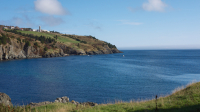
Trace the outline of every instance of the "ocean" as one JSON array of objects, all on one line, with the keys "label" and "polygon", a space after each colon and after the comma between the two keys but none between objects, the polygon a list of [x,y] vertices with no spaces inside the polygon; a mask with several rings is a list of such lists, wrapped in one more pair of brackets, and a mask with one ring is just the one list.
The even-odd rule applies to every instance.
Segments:
[{"label": "ocean", "polygon": [[58,97],[67,96],[70,100],[74,100],[80,102],[85,102],[87,101],[99,103],[110,103],[116,100],[125,101],[136,100],[134,101],[153,99],[156,95],[161,96],[165,96],[171,94],[174,89],[178,87],[185,86],[193,81],[200,81],[200,50],[121,50],[125,53],[98,55],[73,56],[53,58],[48,58],[28,59],[5,61],[0,62],[0,92],[8,94],[11,98],[11,102],[15,105],[21,105],[33,102],[53,101]]}]

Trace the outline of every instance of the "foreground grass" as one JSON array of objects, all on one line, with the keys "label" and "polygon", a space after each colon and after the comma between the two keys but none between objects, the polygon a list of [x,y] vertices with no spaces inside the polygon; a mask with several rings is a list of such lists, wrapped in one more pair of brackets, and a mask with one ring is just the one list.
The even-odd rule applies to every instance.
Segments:
[{"label": "foreground grass", "polygon": [[69,112],[118,112],[155,112],[156,108],[156,103],[157,101],[157,106],[158,112],[200,112],[200,82],[196,83],[193,83],[183,88],[176,90],[170,95],[165,97],[161,97],[156,100],[155,99],[147,101],[132,101],[128,102],[116,101],[115,104],[102,104],[94,107],[86,106],[79,105],[79,106],[74,105],[70,103],[63,104],[59,103],[54,103],[49,105],[37,107],[30,109],[27,108],[27,111],[21,111],[24,112]]}]

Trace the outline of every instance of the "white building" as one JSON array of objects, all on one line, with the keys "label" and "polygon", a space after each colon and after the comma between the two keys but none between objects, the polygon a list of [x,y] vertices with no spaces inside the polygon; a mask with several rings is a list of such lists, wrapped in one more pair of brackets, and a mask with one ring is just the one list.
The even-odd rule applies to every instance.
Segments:
[{"label": "white building", "polygon": [[10,29],[15,29],[15,27],[14,26],[10,26]]},{"label": "white building", "polygon": [[51,31],[46,30],[42,30],[42,32],[49,32]]},{"label": "white building", "polygon": [[35,29],[33,29],[34,32],[35,30],[35,32],[39,30]]},{"label": "white building", "polygon": [[41,26],[39,26],[39,32],[41,32]]}]

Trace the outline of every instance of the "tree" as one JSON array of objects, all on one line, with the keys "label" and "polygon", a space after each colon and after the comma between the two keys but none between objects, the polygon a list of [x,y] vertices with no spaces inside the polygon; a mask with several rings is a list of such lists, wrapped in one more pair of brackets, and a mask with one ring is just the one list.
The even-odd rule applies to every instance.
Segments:
[{"label": "tree", "polygon": [[36,46],[38,46],[38,43],[36,42],[33,44]]},{"label": "tree", "polygon": [[44,51],[47,51],[48,49],[45,45]]},{"label": "tree", "polygon": [[24,47],[27,48],[29,46],[31,46],[30,42],[28,41],[27,40]]}]

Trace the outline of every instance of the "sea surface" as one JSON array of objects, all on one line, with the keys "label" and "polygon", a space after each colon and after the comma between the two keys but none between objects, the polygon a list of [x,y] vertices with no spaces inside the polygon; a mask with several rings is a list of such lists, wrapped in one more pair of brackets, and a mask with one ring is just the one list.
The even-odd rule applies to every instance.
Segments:
[{"label": "sea surface", "polygon": [[200,81],[200,50],[123,50],[124,53],[100,55],[82,56],[75,56],[52,58],[29,59],[5,61],[0,62],[0,91],[9,95],[13,104],[16,105],[20,105],[27,104],[31,102],[54,101],[57,97],[68,96],[70,100],[74,100],[80,102],[85,102],[87,101],[99,103],[110,103],[116,100],[128,101],[133,100],[146,100],[155,98],[155,95],[162,96],[171,94],[174,89],[178,87],[185,86],[193,81]]}]

